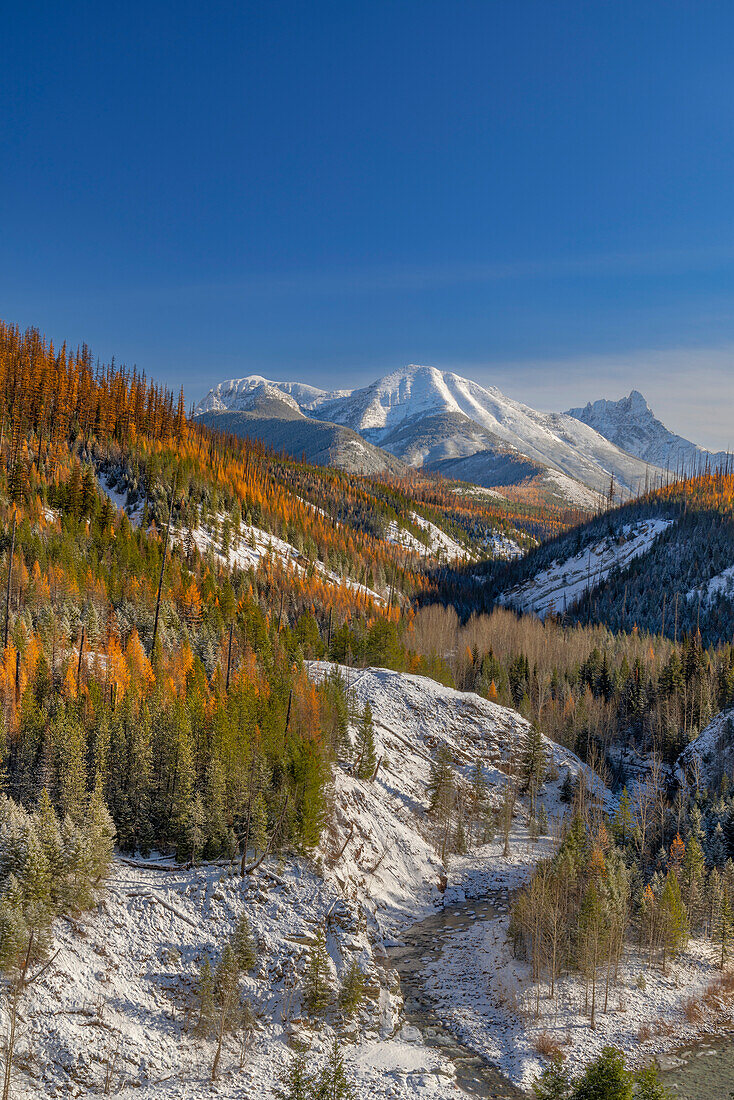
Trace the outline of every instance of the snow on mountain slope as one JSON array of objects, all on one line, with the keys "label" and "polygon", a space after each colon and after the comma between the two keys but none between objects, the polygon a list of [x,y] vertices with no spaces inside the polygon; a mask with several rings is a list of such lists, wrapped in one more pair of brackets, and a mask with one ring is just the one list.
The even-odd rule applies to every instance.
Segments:
[{"label": "snow on mountain slope", "polygon": [[[361,389],[327,392],[297,383],[272,383],[258,376],[225,382],[214,388],[198,406],[197,412],[239,407],[253,390],[271,385],[288,394],[308,413],[355,430],[371,442],[417,465],[466,457],[483,451],[497,459],[493,452],[514,453],[553,469],[597,491],[607,492],[612,472],[619,487],[628,492],[636,492],[648,472],[644,461],[625,452],[580,420],[565,413],[542,413],[512,399],[494,387],[484,387],[457,374],[426,366],[409,366],[394,372]],[[427,436],[426,421],[432,424]]]},{"label": "snow on mountain slope", "polygon": [[244,378],[226,380],[214,386],[196,408],[196,413],[227,410],[236,411],[245,411],[250,407],[253,395],[259,392],[274,390],[292,399],[297,407],[305,409],[315,408],[323,400],[332,398],[336,395],[309,385],[297,382],[275,382],[258,375],[251,375]]},{"label": "snow on mountain slope", "polygon": [[724,465],[728,457],[726,452],[711,452],[672,432],[656,417],[642,394],[634,389],[628,396],[616,401],[601,399],[582,407],[568,410],[568,414],[589,426],[622,449],[663,469],[694,471],[707,462],[714,468]]},{"label": "snow on mountain slope", "polygon": [[[371,702],[380,767],[373,782],[360,781],[344,767],[334,767],[333,818],[313,859],[268,859],[257,872],[243,879],[225,864],[184,867],[162,858],[149,862],[117,860],[108,889],[98,908],[77,919],[56,922],[53,960],[24,999],[14,1093],[19,1098],[112,1095],[131,1100],[200,1100],[214,1094],[240,1100],[267,1098],[296,1041],[309,1048],[310,1065],[318,1067],[336,1033],[342,1038],[346,1063],[359,1095],[381,1100],[440,1100],[453,1092],[453,1068],[436,1050],[425,1047],[417,1030],[401,1027],[402,992],[385,948],[402,929],[444,905],[438,882],[445,869],[435,852],[428,815],[430,766],[440,746],[449,748],[460,776],[467,780],[474,761],[483,762],[491,801],[498,802],[529,725],[517,714],[474,695],[454,691],[425,678],[378,669],[341,670],[358,708]],[[216,1040],[197,1035],[196,988],[203,959],[216,962],[241,913],[246,913],[259,944],[258,962],[242,983],[257,1023],[249,1046],[239,1036],[226,1037],[218,1083],[209,1080]],[[324,928],[333,990],[351,962],[357,960],[367,979],[367,1000],[347,1040],[334,1008],[310,1020],[302,1005],[302,983],[309,947]],[[476,865],[483,882],[506,891],[525,879],[537,859],[547,854],[550,837],[533,846],[518,823],[507,858],[499,841],[459,860],[463,877]],[[581,774],[603,802],[611,802],[607,790],[571,752],[546,741],[548,776],[542,796],[552,817],[566,811],[557,796],[565,770]],[[308,666],[314,680],[331,674],[334,666],[319,661]],[[461,894],[450,886],[445,895],[448,905]],[[518,817],[528,812],[520,799]]]},{"label": "snow on mountain slope", "polygon": [[675,521],[669,519],[651,519],[623,526],[617,538],[608,537],[592,544],[576,555],[556,562],[521,584],[500,595],[497,602],[524,612],[532,612],[542,619],[548,614],[562,614],[580,600],[587,592],[597,587],[614,568],[623,569],[633,559],[647,552],[653,541]]},{"label": "snow on mountain slope", "polygon": [[[426,806],[426,787],[430,773],[430,762],[442,744],[449,749],[459,774],[468,781],[473,763],[482,762],[492,800],[499,799],[530,726],[517,712],[493,703],[476,694],[446,687],[429,678],[377,668],[349,671],[348,687],[359,705],[369,702],[373,713],[378,756],[384,754],[384,761],[377,778],[416,805]],[[569,750],[543,737],[549,774],[543,793],[550,815],[557,815],[562,808],[558,798],[559,786],[567,769],[574,775],[583,774],[587,785],[601,801],[611,806],[613,798],[598,778]],[[308,665],[310,674],[316,680],[328,675],[332,666],[325,662],[313,662]]]},{"label": "snow on mountain slope", "polygon": [[707,605],[722,595],[734,597],[734,564],[723,570],[711,578],[704,584],[692,589],[685,594],[688,601],[701,599],[702,605]]},{"label": "snow on mountain slope", "polygon": [[486,388],[454,373],[423,366],[411,366],[392,373],[363,389],[354,391],[347,396],[324,402],[319,411],[321,417],[345,424],[361,432],[371,441],[390,449],[389,435],[402,422],[440,413],[461,413],[522,454],[552,467],[598,490],[606,490],[612,470],[619,484],[632,491],[645,472],[643,464],[573,417],[560,413],[541,413],[508,397],[495,387]]},{"label": "snow on mountain slope", "polygon": [[683,751],[676,762],[676,775],[680,781],[687,781],[692,788],[718,785],[724,772],[731,775],[734,770],[734,712],[730,709],[719,713]]},{"label": "snow on mountain slope", "polygon": [[413,523],[426,533],[428,537],[427,545],[419,539],[410,531],[401,527],[394,520],[389,523],[384,536],[387,541],[404,546],[414,551],[424,557],[432,556],[446,561],[455,560],[467,560],[473,557],[470,551],[454,540],[440,528],[415,512],[411,512],[410,517]]}]

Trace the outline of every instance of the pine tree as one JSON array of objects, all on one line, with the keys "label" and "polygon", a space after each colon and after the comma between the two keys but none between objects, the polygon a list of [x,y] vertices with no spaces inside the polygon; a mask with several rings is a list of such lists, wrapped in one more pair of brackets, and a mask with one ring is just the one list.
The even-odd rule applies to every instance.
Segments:
[{"label": "pine tree", "polygon": [[243,913],[238,920],[230,941],[239,967],[244,972],[251,970],[257,961],[257,943],[252,933],[247,915]]},{"label": "pine tree", "polygon": [[210,961],[207,956],[202,964],[199,975],[197,995],[198,1010],[197,1014],[196,1033],[204,1038],[208,1037],[213,1023],[215,1011],[214,990],[214,977]]},{"label": "pine tree", "polygon": [[521,773],[522,780],[521,791],[530,793],[533,800],[544,779],[546,762],[542,736],[538,728],[531,725],[526,733],[522,750]]},{"label": "pine tree", "polygon": [[338,1040],[334,1039],[325,1067],[317,1078],[314,1090],[314,1100],[356,1100],[356,1093],[346,1074],[341,1048]]},{"label": "pine tree", "polygon": [[365,979],[363,971],[356,960],[352,960],[343,980],[339,993],[338,1001],[340,1009],[345,1017],[352,1017],[361,1006],[365,997]]},{"label": "pine tree", "polygon": [[633,821],[631,800],[626,785],[622,792],[614,819],[613,824],[613,831],[616,839],[624,846],[631,837],[633,828]]},{"label": "pine tree", "polygon": [[660,1082],[658,1067],[653,1063],[634,1074],[635,1088],[634,1094],[635,1100],[673,1100],[675,1094]]},{"label": "pine tree", "polygon": [[233,1028],[239,1020],[239,1011],[241,1007],[239,997],[239,986],[241,971],[237,957],[230,943],[225,946],[215,971],[214,982],[218,1012],[217,1045],[211,1073],[211,1080],[216,1079],[222,1051],[225,1032]]},{"label": "pine tree", "polygon": [[720,969],[723,970],[725,962],[728,956],[730,944],[734,935],[734,916],[729,898],[724,890],[715,927],[714,941],[720,946]]},{"label": "pine tree", "polygon": [[83,726],[69,719],[65,719],[58,723],[55,732],[60,744],[60,766],[59,800],[62,814],[68,814],[74,821],[79,821],[83,814],[87,794],[86,771],[86,741]]},{"label": "pine tree", "polygon": [[575,798],[576,786],[574,779],[570,770],[567,770],[559,792],[559,797],[561,802],[568,805],[572,804]]},{"label": "pine tree", "polygon": [[279,1100],[313,1100],[313,1093],[314,1079],[308,1072],[305,1055],[297,1054],[291,1060],[286,1068],[281,1074],[279,1078],[280,1087],[275,1087],[274,1096]]},{"label": "pine tree", "polygon": [[573,1100],[633,1100],[633,1088],[631,1076],[625,1068],[623,1055],[612,1047],[605,1047],[599,1057],[587,1067],[574,1089]]},{"label": "pine tree", "polygon": [[268,842],[268,825],[267,804],[263,792],[259,791],[253,799],[251,820],[250,837],[253,850],[256,855],[264,851]]},{"label": "pine tree", "polygon": [[309,952],[304,978],[304,997],[307,1008],[312,1014],[322,1012],[328,1005],[332,999],[331,973],[325,937],[323,931],[319,929],[316,939]]},{"label": "pine tree", "polygon": [[100,784],[98,782],[88,799],[83,821],[80,827],[83,839],[86,870],[92,888],[96,887],[107,875],[112,863],[116,832],[114,823],[102,797]]},{"label": "pine tree", "polygon": [[569,1100],[571,1093],[572,1083],[569,1070],[564,1066],[561,1055],[554,1055],[550,1065],[544,1069],[540,1076],[532,1085],[533,1091],[537,1100]]},{"label": "pine tree", "polygon": [[702,884],[705,872],[705,859],[703,851],[699,842],[695,835],[691,834],[688,839],[681,872],[681,878],[682,896],[692,927],[698,926],[702,907]]},{"label": "pine tree", "polygon": [[206,836],[205,853],[206,857],[217,857],[226,846],[227,831],[226,810],[226,784],[223,766],[217,757],[213,757],[210,761],[206,774],[205,809],[205,830]]},{"label": "pine tree", "polygon": [[366,702],[358,733],[358,756],[357,777],[364,780],[371,779],[377,763],[374,736],[372,713],[369,702]]},{"label": "pine tree", "polygon": [[669,871],[666,877],[657,908],[660,920],[663,949],[663,970],[665,970],[667,958],[676,956],[685,945],[688,937],[688,930],[687,919],[681,896],[680,888],[677,877],[673,871]]},{"label": "pine tree", "polygon": [[718,822],[709,841],[707,852],[710,863],[716,867],[722,867],[726,861],[727,855],[727,848],[726,841],[721,823]]}]

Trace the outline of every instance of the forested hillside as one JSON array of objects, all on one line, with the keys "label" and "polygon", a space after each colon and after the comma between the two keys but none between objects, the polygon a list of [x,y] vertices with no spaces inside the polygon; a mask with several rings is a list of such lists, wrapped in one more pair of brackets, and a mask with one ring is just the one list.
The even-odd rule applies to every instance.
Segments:
[{"label": "forested hillside", "polygon": [[329,765],[343,733],[345,700],[335,687],[315,687],[306,679],[301,659],[333,654],[386,664],[410,615],[410,601],[426,584],[426,564],[459,556],[469,559],[533,541],[524,528],[567,526],[571,517],[509,508],[423,479],[378,481],[270,454],[260,443],[220,434],[187,420],[183,399],[121,367],[95,364],[88,349],[55,348],[34,331],[0,326],[0,549],[3,555],[2,764],[8,794],[31,806],[44,788],[60,813],[79,817],[89,790],[99,789],[112,813],[121,847],[145,851],[154,846],[186,856],[232,854],[258,836],[307,847],[318,838],[328,798]]},{"label": "forested hillside", "polygon": [[[553,536],[522,559],[509,564],[492,563],[440,572],[434,592],[441,601],[453,603],[463,616],[479,610],[488,610],[497,602],[532,611],[544,591],[553,597],[552,607],[547,597],[538,606],[570,623],[602,623],[614,631],[639,630],[676,639],[700,630],[704,646],[730,640],[734,631],[734,474],[725,470],[677,481],[644,495],[639,500],[609,511],[572,530]],[[632,557],[626,551],[632,541],[647,533]]]}]

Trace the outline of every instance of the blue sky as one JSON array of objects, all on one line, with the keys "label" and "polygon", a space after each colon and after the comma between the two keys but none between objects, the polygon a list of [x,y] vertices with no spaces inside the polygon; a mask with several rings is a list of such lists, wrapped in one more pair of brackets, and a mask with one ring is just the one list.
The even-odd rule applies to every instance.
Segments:
[{"label": "blue sky", "polygon": [[222,3],[31,3],[5,11],[0,122],[1,148],[0,316],[131,364],[198,399],[213,381],[254,372],[336,386],[359,385],[406,362],[421,362],[457,370],[542,407],[555,409],[639,387],[671,426],[713,447],[734,444],[734,108],[734,6],[730,2],[509,0]]}]

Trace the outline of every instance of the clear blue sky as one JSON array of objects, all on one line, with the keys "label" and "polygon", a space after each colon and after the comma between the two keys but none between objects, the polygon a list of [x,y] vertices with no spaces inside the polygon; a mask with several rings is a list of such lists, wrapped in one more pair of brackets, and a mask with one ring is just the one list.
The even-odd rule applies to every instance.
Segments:
[{"label": "clear blue sky", "polygon": [[304,378],[326,386],[361,384],[408,361],[456,369],[543,407],[565,407],[600,395],[619,396],[635,383],[674,426],[711,445],[729,445],[734,400],[734,5],[729,1],[511,0],[207,3],[31,3],[10,6],[3,13],[0,316],[130,363],[198,398],[214,380],[254,372]]}]

